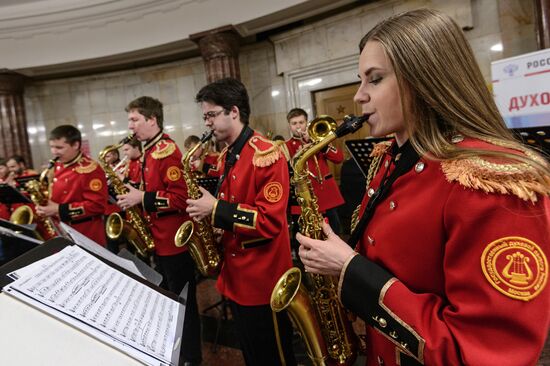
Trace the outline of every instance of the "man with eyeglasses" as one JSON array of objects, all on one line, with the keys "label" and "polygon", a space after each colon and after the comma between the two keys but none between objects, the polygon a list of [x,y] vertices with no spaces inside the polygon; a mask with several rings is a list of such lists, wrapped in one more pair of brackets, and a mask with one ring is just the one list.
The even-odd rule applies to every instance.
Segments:
[{"label": "man with eyeglasses", "polygon": [[278,146],[251,129],[248,125],[250,111],[248,94],[243,84],[236,79],[226,78],[207,85],[200,90],[196,97],[196,102],[200,103],[206,127],[212,130],[216,139],[229,145],[220,158],[221,164],[219,168],[222,173],[218,186],[216,198],[202,188],[202,197],[197,200],[187,200],[188,206],[187,211],[191,217],[199,219],[208,218],[215,228],[224,230],[222,239],[224,263],[217,281],[217,290],[227,298],[233,315],[246,364],[254,366],[296,364],[292,350],[292,327],[285,312],[274,314],[269,305],[272,289],[282,274],[292,266],[287,226],[286,209],[290,190],[287,163]]},{"label": "man with eyeglasses", "polygon": [[129,103],[127,107],[129,128],[135,135],[137,140],[144,142],[140,186],[138,190],[128,183],[129,193],[117,196],[117,204],[125,210],[141,203],[155,243],[155,256],[156,270],[164,276],[161,286],[176,294],[180,294],[187,283],[188,285],[180,361],[184,365],[198,365],[202,360],[200,322],[196,298],[195,266],[187,247],[176,247],[173,242],[176,232],[183,222],[189,219],[185,211],[188,196],[187,189],[182,173],[183,167],[181,163],[182,155],[176,144],[167,134],[163,133],[163,104],[157,99],[147,96],[143,96]]}]

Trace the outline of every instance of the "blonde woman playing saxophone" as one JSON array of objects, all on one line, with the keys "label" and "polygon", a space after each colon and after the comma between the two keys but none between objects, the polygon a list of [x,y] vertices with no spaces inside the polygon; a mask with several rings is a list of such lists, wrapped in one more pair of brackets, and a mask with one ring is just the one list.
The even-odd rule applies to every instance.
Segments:
[{"label": "blonde woman playing saxophone", "polygon": [[[536,363],[549,329],[550,290],[547,285],[550,223],[549,211],[550,175],[547,163],[537,154],[515,140],[504,124],[461,29],[450,17],[432,10],[416,10],[385,19],[367,33],[360,43],[359,76],[361,83],[355,97],[368,121],[373,137],[395,134],[392,145],[378,145],[373,154],[381,158],[380,169],[369,185],[359,213],[360,221],[346,244],[325,224],[326,241],[314,240],[298,234],[300,256],[308,272],[339,276],[339,291],[342,304],[365,321],[367,334],[367,364],[402,365],[532,365]],[[356,253],[348,244],[356,246]]]}]

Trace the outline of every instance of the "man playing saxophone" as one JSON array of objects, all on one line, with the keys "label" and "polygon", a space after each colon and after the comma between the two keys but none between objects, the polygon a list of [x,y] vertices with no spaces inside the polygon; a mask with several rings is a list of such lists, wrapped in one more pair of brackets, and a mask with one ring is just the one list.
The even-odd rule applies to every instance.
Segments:
[{"label": "man playing saxophone", "polygon": [[200,323],[196,298],[195,265],[186,247],[176,247],[173,242],[176,232],[183,222],[189,219],[185,212],[188,193],[182,173],[183,167],[181,163],[182,155],[176,144],[167,134],[163,133],[163,104],[157,99],[147,96],[142,96],[129,103],[127,107],[129,129],[133,132],[137,140],[144,142],[141,171],[142,179],[139,190],[126,183],[129,193],[117,195],[118,205],[125,210],[141,203],[146,218],[150,223],[150,228],[155,244],[155,269],[163,275],[161,286],[176,294],[180,293],[187,283],[189,284],[187,297],[181,349],[182,350],[181,361],[187,365],[198,364],[202,361]]},{"label": "man playing saxophone", "polygon": [[105,246],[106,240],[103,225],[103,217],[108,197],[106,180],[104,172],[96,162],[81,152],[81,132],[72,125],[61,125],[51,131],[49,139],[50,149],[53,156],[58,159],[53,168],[54,174],[51,183],[51,195],[47,205],[35,207],[37,214],[44,217],[57,217],[99,244]]},{"label": "man playing saxophone", "polygon": [[[229,147],[222,152],[220,170],[222,174],[218,188],[217,199],[201,187],[202,197],[195,200],[188,200],[188,212],[194,218],[211,220],[214,227],[225,230],[222,239],[224,260],[216,288],[227,298],[235,321],[245,361],[248,366],[287,365],[295,364],[291,341],[292,327],[286,314],[281,313],[274,316],[269,305],[271,290],[280,276],[292,266],[286,216],[286,210],[289,193],[289,180],[286,162],[279,149],[273,142],[264,138],[248,126],[250,110],[248,94],[243,84],[239,80],[227,78],[202,87],[195,99],[201,106],[206,127],[212,130],[217,141],[229,143]],[[277,340],[277,327],[281,339]]]}]

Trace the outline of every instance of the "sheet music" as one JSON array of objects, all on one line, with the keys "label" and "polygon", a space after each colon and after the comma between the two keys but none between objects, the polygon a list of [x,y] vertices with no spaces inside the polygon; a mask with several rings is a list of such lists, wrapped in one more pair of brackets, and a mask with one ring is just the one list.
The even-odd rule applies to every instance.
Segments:
[{"label": "sheet music", "polygon": [[110,338],[117,341],[109,343],[149,365],[170,364],[174,349],[179,345],[180,339],[176,340],[178,313],[182,305],[109,266],[77,246],[69,246],[53,256],[46,258],[45,263],[35,262],[32,269],[34,273],[29,274],[30,269],[23,271],[24,276],[4,288],[6,292],[26,302],[38,303],[50,314],[103,339]]},{"label": "sheet music", "polygon": [[59,222],[62,228],[73,240],[76,244],[97,255],[145,279],[143,275],[138,269],[136,265],[131,261],[120,257],[106,249],[94,241],[90,239],[72,227],[65,223]]}]

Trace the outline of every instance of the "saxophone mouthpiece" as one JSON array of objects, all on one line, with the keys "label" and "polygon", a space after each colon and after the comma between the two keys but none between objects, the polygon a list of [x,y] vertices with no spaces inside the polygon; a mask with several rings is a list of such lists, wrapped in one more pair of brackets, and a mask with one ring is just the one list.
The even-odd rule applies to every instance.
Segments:
[{"label": "saxophone mouthpiece", "polygon": [[48,170],[52,168],[59,159],[59,157],[55,157],[55,158],[49,160],[47,168]]},{"label": "saxophone mouthpiece", "polygon": [[368,119],[368,115],[354,116],[356,115],[348,115],[344,117],[343,122],[334,133],[339,137],[341,137],[348,134],[353,133],[360,129],[363,125]]},{"label": "saxophone mouthpiece", "polygon": [[213,135],[214,131],[212,131],[214,130],[204,131],[203,135],[200,140],[201,144],[211,139]]}]

